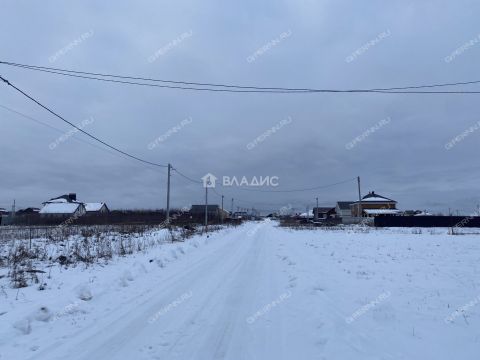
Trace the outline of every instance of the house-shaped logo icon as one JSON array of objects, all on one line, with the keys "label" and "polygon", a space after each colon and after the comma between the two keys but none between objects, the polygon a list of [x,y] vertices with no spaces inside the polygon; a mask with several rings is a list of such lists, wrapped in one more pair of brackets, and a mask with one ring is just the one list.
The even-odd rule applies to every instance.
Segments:
[{"label": "house-shaped logo icon", "polygon": [[215,183],[217,179],[217,177],[210,173],[207,173],[206,175],[201,178],[203,182],[203,186],[206,188],[215,188]]}]

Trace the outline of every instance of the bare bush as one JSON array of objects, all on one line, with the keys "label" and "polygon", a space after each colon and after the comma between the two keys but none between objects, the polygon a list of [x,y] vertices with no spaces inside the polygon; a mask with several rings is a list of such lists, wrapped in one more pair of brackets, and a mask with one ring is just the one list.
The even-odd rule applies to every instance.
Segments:
[{"label": "bare bush", "polygon": [[[33,230],[28,228],[11,227],[0,231],[0,239],[8,234],[10,240],[0,240],[0,267],[7,267],[12,286],[16,288],[24,287],[30,284],[39,284],[38,289],[42,291],[46,286],[43,277],[45,272],[37,269],[44,267],[51,270],[52,266],[66,267],[80,265],[89,266],[93,264],[108,261],[116,256],[125,256],[138,252],[144,252],[153,247],[160,246],[167,242],[182,241],[198,233],[198,229],[193,225],[176,226],[170,225],[167,230],[163,227],[156,227],[139,225],[93,226],[82,227],[75,224],[56,228],[51,227]],[[214,231],[224,227],[211,225],[208,229]]]}]

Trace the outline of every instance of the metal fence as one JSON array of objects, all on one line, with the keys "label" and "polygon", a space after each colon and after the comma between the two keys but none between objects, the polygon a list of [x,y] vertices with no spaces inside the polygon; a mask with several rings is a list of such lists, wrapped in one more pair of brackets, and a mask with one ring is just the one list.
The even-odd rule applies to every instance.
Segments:
[{"label": "metal fence", "polygon": [[374,221],[374,226],[379,227],[476,227],[480,228],[480,217],[466,216],[377,216]]}]

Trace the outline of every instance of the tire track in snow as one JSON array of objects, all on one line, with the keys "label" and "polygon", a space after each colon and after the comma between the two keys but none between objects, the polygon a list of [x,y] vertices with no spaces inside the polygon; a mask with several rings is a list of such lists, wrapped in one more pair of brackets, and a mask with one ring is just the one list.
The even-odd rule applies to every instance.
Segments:
[{"label": "tire track in snow", "polygon": [[[117,358],[111,356],[120,351],[125,344],[129,344],[139,337],[143,329],[148,326],[148,318],[183,293],[194,287],[195,283],[209,278],[215,266],[232,263],[230,257],[234,249],[238,249],[237,242],[243,233],[247,232],[251,226],[245,225],[240,232],[213,250],[209,251],[199,259],[188,265],[177,263],[169,268],[169,273],[179,267],[181,271],[173,275],[162,284],[157,291],[148,294],[149,298],[137,304],[133,298],[134,310],[143,309],[140,313],[131,314],[131,309],[120,313],[120,309],[108,315],[106,320],[101,321],[103,325],[97,324],[91,324],[95,326],[103,326],[92,333],[86,329],[82,329],[72,336],[75,340],[74,345],[70,343],[67,348],[59,341],[35,354],[31,359],[65,359],[64,353],[68,353],[70,359],[84,359],[97,358],[101,356],[106,359]],[[165,321],[170,317],[166,316],[161,319]],[[216,239],[217,243],[223,239]],[[126,349],[127,353],[133,349]]]}]

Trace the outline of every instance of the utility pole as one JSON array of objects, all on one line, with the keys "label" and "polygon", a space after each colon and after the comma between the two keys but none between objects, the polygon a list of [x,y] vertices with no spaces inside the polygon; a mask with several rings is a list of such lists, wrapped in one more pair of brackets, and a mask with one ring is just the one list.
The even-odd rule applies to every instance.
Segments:
[{"label": "utility pole", "polygon": [[318,212],[319,208],[318,210],[319,204],[318,197],[316,197],[316,207],[315,216],[315,220],[318,221]]},{"label": "utility pole", "polygon": [[231,198],[231,212],[230,216],[233,216],[234,208],[234,198]]},{"label": "utility pole", "polygon": [[208,188],[206,185],[205,190],[205,232],[209,231],[208,230]]},{"label": "utility pole", "polygon": [[358,188],[359,203],[358,206],[358,216],[361,217],[362,217],[362,204],[361,191],[360,180],[360,176],[357,176]]},{"label": "utility pole", "polygon": [[166,215],[166,224],[168,225],[170,221],[170,185],[171,169],[171,165],[172,164],[168,163],[167,186],[167,196]]},{"label": "utility pole", "polygon": [[222,211],[221,216],[221,221],[223,225],[224,219],[224,195],[222,195],[221,198],[222,198],[221,207]]}]

